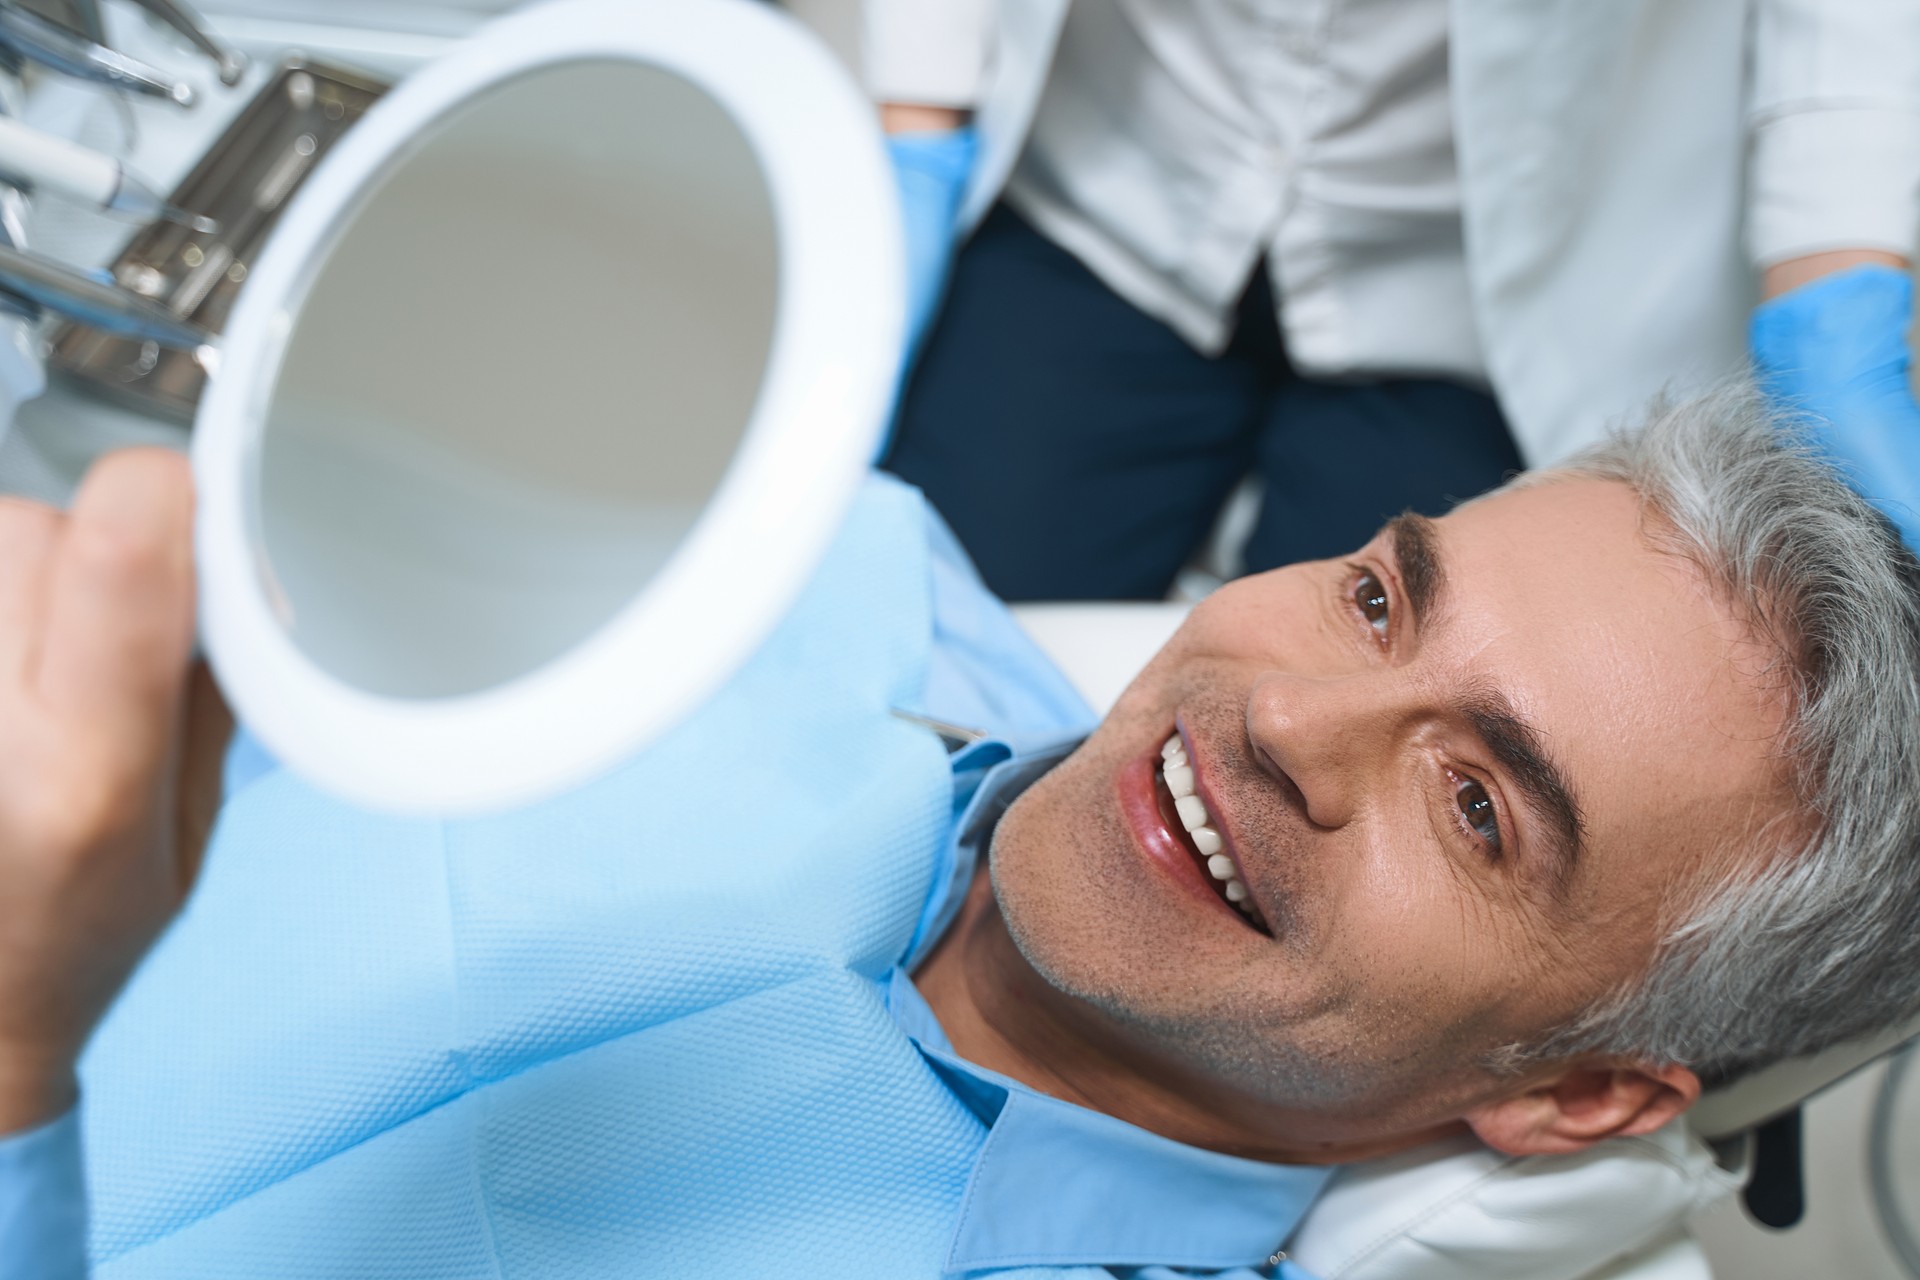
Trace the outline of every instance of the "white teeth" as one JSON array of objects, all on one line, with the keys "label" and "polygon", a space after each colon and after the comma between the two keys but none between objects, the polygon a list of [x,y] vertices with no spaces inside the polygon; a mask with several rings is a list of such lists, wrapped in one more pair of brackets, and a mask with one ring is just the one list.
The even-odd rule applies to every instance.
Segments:
[{"label": "white teeth", "polygon": [[1195,776],[1181,738],[1175,733],[1162,747],[1162,776],[1174,801],[1179,820],[1206,863],[1208,872],[1220,885],[1224,897],[1252,920],[1254,916],[1248,889],[1238,877],[1236,865],[1224,853],[1224,841],[1217,829],[1209,825],[1210,817],[1204,803],[1195,792]]},{"label": "white teeth", "polygon": [[1178,798],[1175,802],[1176,811],[1184,828],[1190,833],[1206,824],[1209,816],[1204,805],[1196,795],[1188,795]]}]

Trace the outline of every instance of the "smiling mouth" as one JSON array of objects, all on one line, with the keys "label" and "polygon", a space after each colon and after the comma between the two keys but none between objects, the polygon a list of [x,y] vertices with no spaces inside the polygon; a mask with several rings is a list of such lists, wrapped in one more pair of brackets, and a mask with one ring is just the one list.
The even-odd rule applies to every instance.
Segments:
[{"label": "smiling mouth", "polygon": [[1232,858],[1226,853],[1224,841],[1196,789],[1193,769],[1177,732],[1161,748],[1161,764],[1155,773],[1156,793],[1169,831],[1181,842],[1217,895],[1235,909],[1250,927],[1271,937]]}]

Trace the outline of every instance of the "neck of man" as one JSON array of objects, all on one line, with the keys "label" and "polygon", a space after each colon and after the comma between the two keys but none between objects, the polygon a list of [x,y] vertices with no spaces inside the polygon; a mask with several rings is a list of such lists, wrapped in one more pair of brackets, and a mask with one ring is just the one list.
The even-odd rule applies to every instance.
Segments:
[{"label": "neck of man", "polygon": [[1233,1094],[1218,1082],[1196,1077],[1133,1042],[1092,1009],[1058,991],[1024,960],[1006,927],[984,868],[975,878],[958,919],[912,978],[960,1057],[1046,1094],[1117,1118],[1178,1142],[1246,1158],[1289,1164],[1338,1164],[1379,1157],[1467,1131],[1455,1120],[1388,1134],[1350,1134],[1320,1116]]}]

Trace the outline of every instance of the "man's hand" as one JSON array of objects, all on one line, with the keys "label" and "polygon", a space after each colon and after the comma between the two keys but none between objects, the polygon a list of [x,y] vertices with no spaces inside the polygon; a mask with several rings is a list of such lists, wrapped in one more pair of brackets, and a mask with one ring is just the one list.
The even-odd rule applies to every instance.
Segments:
[{"label": "man's hand", "polygon": [[956,219],[977,151],[977,138],[962,112],[941,108],[886,103],[880,110],[901,199],[907,249],[909,326],[907,353],[917,350],[943,289],[953,249]]},{"label": "man's hand", "polygon": [[1861,252],[1816,255],[1777,266],[1766,274],[1767,299],[1754,313],[1750,334],[1751,351],[1764,389],[1784,408],[1812,416],[1814,441],[1839,465],[1853,485],[1895,523],[1908,546],[1920,553],[1920,409],[1910,388],[1908,332],[1913,320],[1912,279],[1906,262],[1892,254]]},{"label": "man's hand", "polygon": [[181,806],[177,792],[194,621],[191,480],[183,458],[147,448],[112,454],[93,466],[67,514],[16,499],[0,499],[0,1134],[47,1121],[72,1104],[74,1064],[87,1038],[137,961],[183,900],[204,830],[205,812]]}]

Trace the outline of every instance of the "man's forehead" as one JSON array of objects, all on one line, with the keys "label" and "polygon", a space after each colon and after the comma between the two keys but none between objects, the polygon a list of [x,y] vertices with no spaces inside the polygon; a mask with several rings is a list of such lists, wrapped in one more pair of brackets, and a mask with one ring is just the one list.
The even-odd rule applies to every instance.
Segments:
[{"label": "man's forehead", "polygon": [[1538,736],[1541,747],[1562,771],[1598,843],[1620,837],[1643,843],[1657,824],[1697,838],[1729,833],[1702,828],[1733,821],[1781,788],[1774,757],[1787,706],[1768,647],[1710,588],[1696,566],[1644,536],[1645,519],[1638,496],[1623,483],[1569,477],[1503,491],[1434,521],[1395,524],[1385,540],[1398,561],[1403,550],[1432,589],[1430,642],[1447,677],[1497,692]]},{"label": "man's forehead", "polygon": [[[1600,624],[1603,636],[1655,631],[1677,624],[1711,623],[1721,644],[1703,647],[1699,656],[1733,656],[1733,649],[1751,640],[1710,588],[1696,565],[1646,536],[1647,521],[1638,494],[1621,482],[1581,477],[1564,477],[1503,490],[1459,507],[1437,521],[1408,516],[1389,523],[1382,533],[1416,607],[1425,600],[1460,605],[1478,623],[1507,622],[1526,634],[1544,632],[1574,634],[1580,626]],[[1578,650],[1602,651],[1598,646],[1577,646]]]}]

